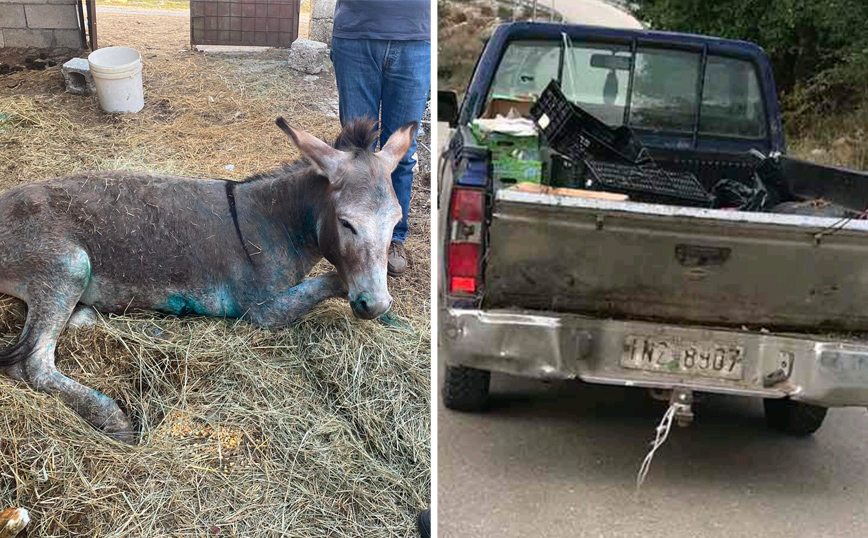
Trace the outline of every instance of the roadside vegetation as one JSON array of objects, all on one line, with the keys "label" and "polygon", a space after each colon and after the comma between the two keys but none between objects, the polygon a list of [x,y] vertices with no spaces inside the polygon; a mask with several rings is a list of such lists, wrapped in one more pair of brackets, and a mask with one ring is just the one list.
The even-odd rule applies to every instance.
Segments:
[{"label": "roadside vegetation", "polygon": [[[637,0],[633,6],[635,16],[649,28],[712,35],[755,42],[769,53],[774,67],[790,153],[798,157],[818,162],[868,170],[868,32],[864,21],[868,20],[868,4],[862,0],[784,0],[769,3],[752,0],[720,0],[716,2],[697,2],[693,0]],[[512,19],[514,10],[503,4],[489,0],[462,2],[439,0],[438,76],[441,89],[453,89],[463,94],[486,38],[497,24]],[[529,18],[530,14],[520,10],[517,18]]]},{"label": "roadside vegetation", "polygon": [[[439,89],[456,90],[461,96],[471,77],[477,58],[481,52],[485,42],[497,24],[513,21],[532,20],[532,9],[521,5],[523,2],[510,2],[503,0],[472,0],[466,1],[438,0],[438,61],[437,59]],[[551,13],[542,6],[537,7],[537,20],[548,20],[559,17],[556,13]]]},{"label": "roadside vegetation", "polygon": [[692,0],[637,0],[634,15],[650,28],[712,35],[755,42],[767,51],[773,64],[791,152],[802,158],[868,170],[868,138],[865,134],[868,117],[868,46],[868,4],[862,0],[782,0],[774,2],[757,2],[753,0],[722,0],[715,2],[696,2]]}]

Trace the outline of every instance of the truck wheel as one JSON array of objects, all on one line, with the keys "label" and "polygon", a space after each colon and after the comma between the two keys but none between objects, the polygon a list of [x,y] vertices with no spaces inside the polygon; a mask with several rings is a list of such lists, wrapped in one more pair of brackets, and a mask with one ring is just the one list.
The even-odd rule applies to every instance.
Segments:
[{"label": "truck wheel", "polygon": [[807,436],[812,434],[820,428],[827,414],[827,408],[791,400],[787,398],[781,399],[764,399],[765,416],[768,426],[773,429],[797,436]]},{"label": "truck wheel", "polygon": [[481,411],[487,403],[491,372],[460,366],[446,366],[443,389],[443,397],[444,405],[449,409],[465,411]]}]

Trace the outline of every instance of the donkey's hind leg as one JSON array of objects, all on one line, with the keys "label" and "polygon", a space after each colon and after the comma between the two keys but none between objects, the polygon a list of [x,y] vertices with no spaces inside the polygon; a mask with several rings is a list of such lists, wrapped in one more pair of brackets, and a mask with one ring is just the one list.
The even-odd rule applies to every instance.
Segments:
[{"label": "donkey's hind leg", "polygon": [[[93,426],[124,442],[135,442],[135,436],[129,421],[114,400],[99,392],[74,381],[59,372],[55,364],[55,349],[58,336],[66,325],[80,297],[87,287],[90,276],[90,265],[88,257],[84,251],[79,250],[60,258],[43,259],[42,267],[27,284],[28,316],[13,360],[26,356],[23,361],[25,378],[36,390],[56,395]],[[0,358],[13,353],[8,351],[0,354]]]}]

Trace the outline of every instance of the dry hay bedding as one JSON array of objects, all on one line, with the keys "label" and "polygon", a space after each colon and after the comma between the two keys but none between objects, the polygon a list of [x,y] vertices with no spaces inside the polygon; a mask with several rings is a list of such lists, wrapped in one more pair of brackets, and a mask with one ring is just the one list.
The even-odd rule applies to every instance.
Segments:
[{"label": "dry hay bedding", "polygon": [[[429,373],[430,369],[429,234],[430,189],[427,174],[422,174],[411,205],[411,274],[390,282],[397,314],[411,326],[412,332],[354,320],[344,302],[329,300],[294,327],[280,331],[260,330],[243,322],[205,318],[179,318],[141,314],[101,318],[96,328],[65,332],[57,348],[59,369],[118,400],[143,432],[139,447],[122,446],[95,432],[59,401],[4,378],[0,399],[0,504],[28,507],[34,518],[28,535],[41,536],[414,536],[413,514],[430,503]],[[279,66],[253,72],[240,69],[244,61],[179,52],[179,42],[152,35],[165,29],[165,24],[123,41],[146,51],[146,110],[134,116],[112,117],[100,113],[96,101],[63,94],[58,68],[7,75],[0,91],[0,157],[0,188],[77,170],[119,168],[237,177],[274,166],[295,155],[271,121],[283,110],[301,126],[324,138],[336,134],[336,122],[310,105],[331,81],[308,82]],[[15,339],[23,322],[23,305],[9,298],[0,301],[0,333],[7,344]],[[111,16],[102,17],[103,45],[111,44]],[[222,169],[227,162],[236,164],[234,173]],[[117,16],[128,29],[132,17]]]}]

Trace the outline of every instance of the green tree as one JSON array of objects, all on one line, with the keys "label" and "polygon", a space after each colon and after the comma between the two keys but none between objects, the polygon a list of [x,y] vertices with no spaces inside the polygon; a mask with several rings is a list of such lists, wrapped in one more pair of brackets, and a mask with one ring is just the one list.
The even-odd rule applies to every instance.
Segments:
[{"label": "green tree", "polygon": [[826,106],[834,109],[852,105],[853,98],[865,96],[865,76],[868,72],[868,2],[864,0],[776,0],[767,2],[755,0],[637,0],[634,14],[654,29],[699,33],[756,42],[770,54],[779,90],[785,94],[797,90],[808,93],[812,100],[822,99]]}]

